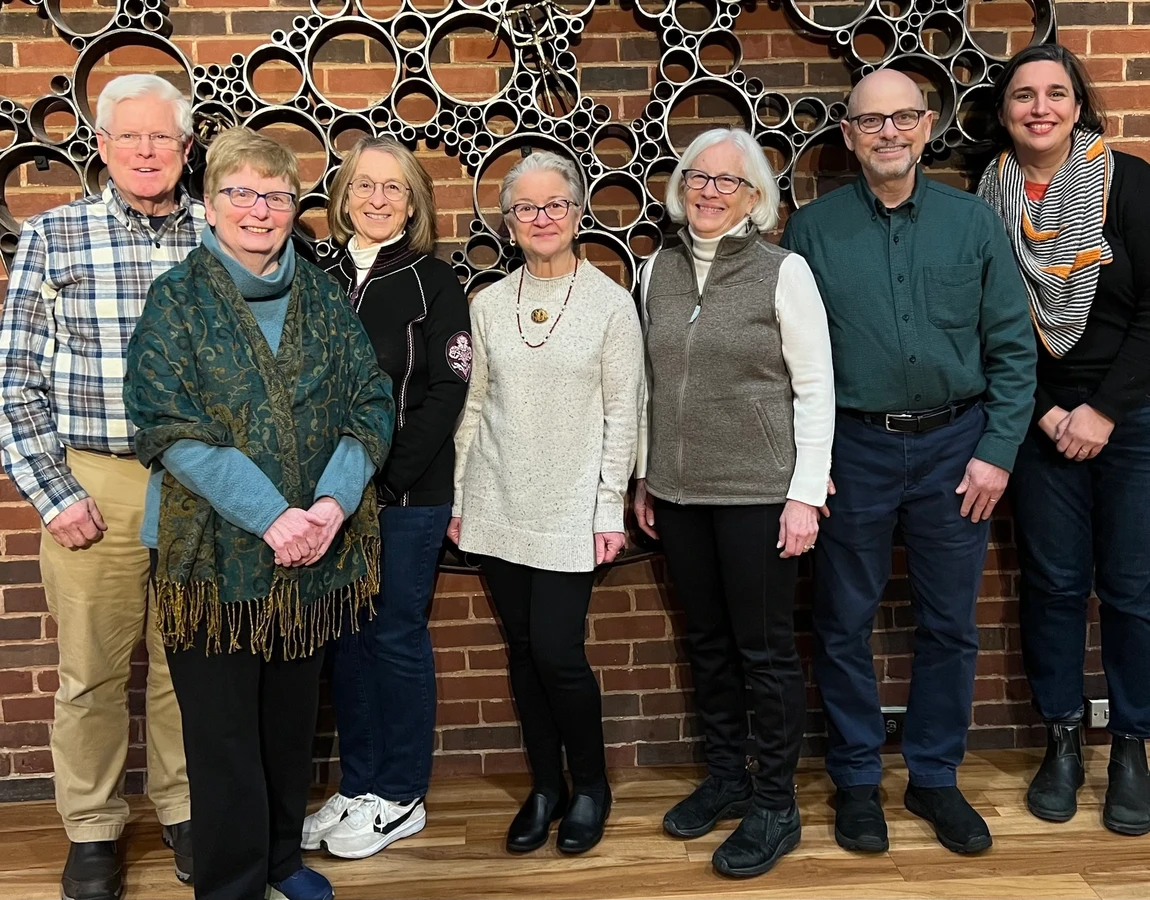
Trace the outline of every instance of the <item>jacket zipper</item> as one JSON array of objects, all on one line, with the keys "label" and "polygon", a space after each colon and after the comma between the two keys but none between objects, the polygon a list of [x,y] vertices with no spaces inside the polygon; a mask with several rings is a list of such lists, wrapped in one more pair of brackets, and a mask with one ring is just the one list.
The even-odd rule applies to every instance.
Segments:
[{"label": "jacket zipper", "polygon": [[[703,300],[717,261],[717,254],[709,269],[702,288],[697,297],[697,301],[688,321],[684,355],[683,376],[680,388],[677,425],[678,435],[677,478],[678,488],[675,503],[683,503],[683,466],[684,444],[683,415],[689,370],[689,356],[694,326],[700,316]],[[694,261],[688,250],[688,261],[693,275]]]}]

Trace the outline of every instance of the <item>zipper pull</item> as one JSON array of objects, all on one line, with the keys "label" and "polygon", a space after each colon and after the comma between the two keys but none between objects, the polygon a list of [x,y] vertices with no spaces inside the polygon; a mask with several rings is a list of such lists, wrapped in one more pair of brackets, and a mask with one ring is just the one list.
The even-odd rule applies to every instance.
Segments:
[{"label": "zipper pull", "polygon": [[697,319],[700,314],[701,310],[701,302],[698,302],[695,306],[691,315],[689,319],[688,324],[693,324]]}]

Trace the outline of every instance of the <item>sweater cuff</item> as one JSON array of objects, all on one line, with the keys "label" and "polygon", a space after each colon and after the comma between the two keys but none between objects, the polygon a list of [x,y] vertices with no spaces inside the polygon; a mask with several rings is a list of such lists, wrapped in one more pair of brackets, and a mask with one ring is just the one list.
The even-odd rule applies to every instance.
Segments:
[{"label": "sweater cuff", "polygon": [[1018,449],[1017,445],[990,434],[984,434],[975,449],[974,457],[1003,469],[1008,472],[1012,472]]},{"label": "sweater cuff", "polygon": [[612,532],[624,532],[624,508],[622,500],[615,500],[607,501],[600,499],[597,504],[593,520],[593,533]]}]

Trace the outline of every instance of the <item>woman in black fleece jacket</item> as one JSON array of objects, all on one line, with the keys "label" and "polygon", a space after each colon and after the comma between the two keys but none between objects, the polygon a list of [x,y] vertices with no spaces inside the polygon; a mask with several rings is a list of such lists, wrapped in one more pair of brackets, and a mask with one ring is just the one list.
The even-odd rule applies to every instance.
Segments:
[{"label": "woman in black fleece jacket", "polygon": [[431,179],[408,150],[393,139],[365,137],[350,151],[334,180],[328,214],[329,228],[340,249],[324,267],[346,290],[375,349],[380,367],[391,377],[396,408],[395,433],[389,458],[377,477],[381,539],[381,593],[375,600],[375,616],[357,631],[345,627],[334,647],[332,686],[342,772],[339,792],[304,822],[303,846],[347,858],[364,858],[423,828],[426,819],[423,801],[430,773],[436,709],[435,669],[427,623],[438,555],[450,516],[454,465],[453,432],[467,394],[472,355],[468,303],[450,266],[433,255],[436,221]]}]

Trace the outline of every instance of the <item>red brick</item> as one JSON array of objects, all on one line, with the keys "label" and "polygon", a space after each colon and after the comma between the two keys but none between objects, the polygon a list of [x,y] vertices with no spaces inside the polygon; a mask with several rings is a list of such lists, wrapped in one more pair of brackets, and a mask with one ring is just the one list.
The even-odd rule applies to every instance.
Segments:
[{"label": "red brick", "polygon": [[601,671],[602,684],[604,692],[615,691],[641,691],[666,689],[671,687],[670,670],[665,667],[651,667],[619,670],[615,669],[606,669]]},{"label": "red brick", "polygon": [[[483,589],[483,583],[477,575],[471,575],[455,573],[440,573],[437,578],[435,589],[436,594],[463,593],[469,594],[474,593],[481,593]],[[440,193],[437,189],[437,201]]]},{"label": "red brick", "polygon": [[595,619],[593,623],[593,632],[597,640],[615,640],[633,638],[650,638],[663,637],[667,630],[667,620],[664,616],[644,615],[630,615]]},{"label": "red brick", "polygon": [[1058,32],[1058,42],[1077,55],[1083,56],[1087,53],[1087,49],[1090,33],[1088,29],[1082,28],[1060,28]]},{"label": "red brick", "polygon": [[509,700],[484,700],[479,704],[481,712],[481,718],[484,723],[503,723],[517,721],[517,715],[513,702]]},{"label": "red brick", "polygon": [[627,665],[631,658],[631,643],[607,643],[593,642],[587,644],[585,650],[588,661],[593,667],[614,667]]},{"label": "red brick", "polygon": [[825,41],[820,41],[795,33],[786,33],[782,34],[773,34],[771,38],[771,59],[796,58],[808,58],[823,61],[827,58],[827,45]]},{"label": "red brick", "polygon": [[24,672],[0,671],[0,695],[13,695],[31,693],[33,689],[33,680],[32,673]]},{"label": "red brick", "polygon": [[527,772],[528,766],[525,751],[521,750],[500,750],[502,751],[484,752],[483,757],[483,775]]},{"label": "red brick", "polygon": [[480,775],[483,770],[482,755],[478,753],[454,753],[450,754],[438,754],[433,757],[432,766],[433,778],[453,776]]},{"label": "red brick", "polygon": [[10,587],[3,590],[3,608],[6,613],[25,612],[47,612],[47,605],[44,592],[42,587]]},{"label": "red brick", "polygon": [[435,668],[437,672],[443,673],[461,671],[465,670],[467,666],[466,652],[462,650],[434,650]]},{"label": "red brick", "polygon": [[37,689],[41,692],[53,694],[59,689],[59,676],[56,670],[40,671],[36,678]]},{"label": "red brick", "polygon": [[1084,60],[1087,71],[1092,80],[1096,83],[1111,82],[1119,82],[1124,80],[1125,63],[1122,59],[1111,57],[1103,57]]},{"label": "red brick", "polygon": [[598,590],[593,592],[589,611],[591,615],[609,613],[625,613],[631,611],[631,597],[626,591],[612,590]]},{"label": "red brick", "polygon": [[480,703],[472,701],[460,702],[438,703],[436,721],[439,726],[460,725],[469,725],[478,724],[480,720]]},{"label": "red brick", "polygon": [[[1150,44],[1150,28],[1127,27],[1122,29],[1110,30],[1093,30],[1090,35],[1090,55],[1111,54],[1145,54]],[[1108,101],[1104,101],[1108,109],[1116,105]]]},{"label": "red brick", "polygon": [[5,537],[4,550],[6,556],[36,556],[39,552],[41,534],[39,532],[8,533]]},{"label": "red brick", "polygon": [[467,650],[468,668],[473,670],[490,669],[506,669],[508,662],[506,650],[502,648],[495,648],[491,649],[471,649]]},{"label": "red brick", "polygon": [[0,641],[36,640],[42,636],[41,616],[32,616],[0,618]]},{"label": "red brick", "polygon": [[49,726],[44,723],[36,723],[19,722],[15,723],[0,723],[0,747],[5,748],[32,747],[47,747],[49,740]]},{"label": "red brick", "polygon": [[433,645],[437,648],[484,646],[498,645],[503,643],[503,637],[498,627],[491,623],[478,623],[463,625],[443,625],[432,623],[430,630]]},{"label": "red brick", "polygon": [[22,500],[20,493],[13,482],[6,478],[0,477],[0,502],[17,502]]},{"label": "red brick", "polygon": [[470,612],[470,598],[463,596],[450,596],[446,597],[436,597],[433,602],[433,616],[436,621],[465,620],[469,618]]},{"label": "red brick", "polygon": [[23,698],[5,698],[1,703],[5,721],[11,723],[34,721],[51,721],[54,716],[54,701],[52,697],[27,697]]},{"label": "red brick", "polygon": [[443,700],[473,700],[496,697],[509,697],[509,684],[506,675],[480,675],[450,676],[438,678],[438,695]]},{"label": "red brick", "polygon": [[53,771],[52,753],[48,750],[37,750],[12,753],[12,774],[19,775],[48,774]]}]

